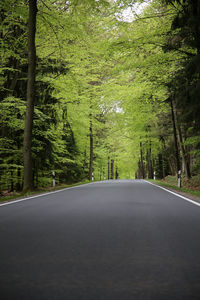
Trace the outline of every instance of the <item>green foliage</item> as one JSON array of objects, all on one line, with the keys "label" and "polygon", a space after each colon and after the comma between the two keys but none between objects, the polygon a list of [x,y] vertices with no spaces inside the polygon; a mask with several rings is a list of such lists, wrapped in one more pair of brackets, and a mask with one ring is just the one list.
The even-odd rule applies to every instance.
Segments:
[{"label": "green foliage", "polygon": [[[32,148],[35,186],[51,185],[52,171],[56,171],[56,182],[78,181],[87,178],[90,158],[90,120],[93,128],[94,154],[93,171],[95,179],[108,178],[108,161],[114,160],[114,173],[119,172],[119,178],[131,178],[144,176],[152,178],[154,170],[161,177],[176,173],[176,163],[170,107],[168,101],[172,95],[176,98],[178,121],[183,134],[183,143],[187,154],[190,158],[194,174],[199,173],[199,60],[199,47],[195,24],[198,20],[194,14],[189,1],[185,1],[189,20],[179,1],[165,1],[153,0],[138,16],[136,12],[132,22],[123,21],[123,9],[130,7],[135,10],[134,1],[79,0],[54,2],[49,1],[38,1],[37,28],[36,37],[37,59],[36,94]],[[0,119],[1,123],[0,154],[1,189],[21,189],[23,182],[23,161],[22,152],[27,75],[27,22],[28,8],[24,1],[5,0],[1,3],[0,46],[1,55],[0,74]]]}]

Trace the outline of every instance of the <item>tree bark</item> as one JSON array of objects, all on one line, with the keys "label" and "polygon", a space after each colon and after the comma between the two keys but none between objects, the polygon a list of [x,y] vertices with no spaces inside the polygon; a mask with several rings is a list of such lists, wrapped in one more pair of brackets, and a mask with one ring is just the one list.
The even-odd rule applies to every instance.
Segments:
[{"label": "tree bark", "polygon": [[92,180],[93,166],[93,133],[92,120],[90,120],[90,130],[89,128],[90,132],[90,155],[89,170],[89,178],[90,182]]},{"label": "tree bark", "polygon": [[193,30],[194,37],[196,44],[197,51],[197,55],[200,55],[200,34],[199,23],[196,21],[199,20],[200,14],[200,5],[198,0],[194,0],[190,2],[192,2],[193,17],[196,19],[194,23],[194,32]]},{"label": "tree bark", "polygon": [[181,152],[184,165],[185,169],[185,172],[188,179],[192,178],[191,177],[191,175],[189,163],[187,157],[187,156],[183,142],[182,134],[180,126],[178,120],[177,113],[176,104],[174,100],[172,100],[173,107],[174,111],[174,115],[176,127],[178,140],[180,147]]},{"label": "tree bark", "polygon": [[149,179],[153,179],[153,167],[152,160],[152,156],[151,151],[152,153],[151,148],[151,141],[150,139],[149,150],[149,163],[150,171],[149,169],[150,173]]},{"label": "tree bark", "polygon": [[145,178],[144,165],[143,155],[142,142],[140,142],[140,149],[141,163],[141,174],[142,172],[141,176],[142,174],[142,179],[144,179]]},{"label": "tree bark", "polygon": [[110,157],[108,155],[108,181],[110,178]]},{"label": "tree bark", "polygon": [[162,142],[162,176],[164,179],[166,175],[165,170],[165,154],[164,156],[165,150],[165,144],[163,140]]},{"label": "tree bark", "polygon": [[118,169],[116,166],[115,177],[116,181],[117,180],[119,176]]},{"label": "tree bark", "polygon": [[171,108],[171,112],[173,127],[174,140],[175,148],[175,154],[176,158],[177,170],[176,169],[177,173],[177,177],[178,176],[178,172],[181,168],[180,161],[179,152],[178,145],[177,136],[176,132],[177,132],[176,128],[175,117],[174,112],[173,101],[174,100],[170,99]]},{"label": "tree bark", "polygon": [[114,179],[114,161],[112,158],[111,163],[111,179]]},{"label": "tree bark", "polygon": [[11,183],[10,192],[13,192],[14,190],[14,185],[13,176],[14,174],[12,169],[10,173]]},{"label": "tree bark", "polygon": [[149,179],[153,179],[153,170],[151,156],[151,143],[150,141],[149,148],[148,147],[146,153],[147,169],[147,178]]},{"label": "tree bark", "polygon": [[36,53],[35,40],[36,26],[37,4],[37,0],[29,0],[29,11],[28,34],[28,72],[27,95],[27,103],[25,120],[24,139],[23,153],[24,157],[24,183],[23,190],[25,191],[33,189],[33,180],[32,159],[32,155],[31,151],[32,143],[32,136],[33,118],[34,112],[35,90],[35,84],[36,62]]}]

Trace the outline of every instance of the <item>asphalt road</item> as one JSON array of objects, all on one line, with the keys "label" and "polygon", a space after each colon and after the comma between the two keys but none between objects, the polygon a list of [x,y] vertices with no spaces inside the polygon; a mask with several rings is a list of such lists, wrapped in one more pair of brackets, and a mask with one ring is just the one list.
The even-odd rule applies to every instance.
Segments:
[{"label": "asphalt road", "polygon": [[70,189],[56,193],[0,207],[0,299],[38,300],[148,300],[194,300],[200,299],[200,207],[143,181],[135,181],[126,180],[95,183]]}]

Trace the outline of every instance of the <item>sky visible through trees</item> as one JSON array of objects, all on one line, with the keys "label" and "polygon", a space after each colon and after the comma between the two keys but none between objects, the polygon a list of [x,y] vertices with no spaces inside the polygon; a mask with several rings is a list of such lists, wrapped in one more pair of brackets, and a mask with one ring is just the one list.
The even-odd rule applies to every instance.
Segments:
[{"label": "sky visible through trees", "polygon": [[28,190],[39,187],[51,185],[53,171],[56,175],[56,182],[62,183],[77,182],[94,179],[98,180],[124,178],[153,178],[155,172],[157,178],[163,178],[169,175],[176,176],[179,170],[188,178],[199,175],[200,171],[200,32],[200,1],[167,1],[157,0],[147,1],[115,0],[90,0],[52,1],[32,0],[26,1],[5,0],[0,2],[0,35],[1,39],[0,50],[1,55],[0,68],[0,118],[1,122],[0,137],[0,191]]}]

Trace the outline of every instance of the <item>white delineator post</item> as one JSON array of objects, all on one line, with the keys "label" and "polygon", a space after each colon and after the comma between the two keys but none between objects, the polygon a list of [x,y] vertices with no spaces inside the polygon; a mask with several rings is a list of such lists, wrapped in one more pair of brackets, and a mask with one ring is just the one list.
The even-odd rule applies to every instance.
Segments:
[{"label": "white delineator post", "polygon": [[53,182],[53,187],[55,187],[55,172],[53,170],[52,174]]},{"label": "white delineator post", "polygon": [[179,170],[178,173],[178,187],[181,188],[181,170]]},{"label": "white delineator post", "polygon": [[154,170],[153,174],[153,178],[155,181],[156,177],[156,172]]}]

